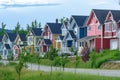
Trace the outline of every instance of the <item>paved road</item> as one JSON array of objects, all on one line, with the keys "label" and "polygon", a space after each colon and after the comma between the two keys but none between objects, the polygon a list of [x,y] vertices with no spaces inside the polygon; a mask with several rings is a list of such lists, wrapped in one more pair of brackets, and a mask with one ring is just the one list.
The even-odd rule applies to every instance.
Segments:
[{"label": "paved road", "polygon": [[[120,77],[120,70],[108,70],[94,69],[76,69],[76,73],[82,73],[95,75],[106,76],[111,76]],[[28,70],[38,70],[38,68],[43,71],[51,71],[51,67],[50,66],[46,66],[40,65],[40,69],[39,66],[36,64],[32,64],[28,63],[27,66],[28,64]],[[73,68],[65,68],[64,71],[67,72],[75,72],[75,69]],[[53,71],[57,71],[58,70],[59,71],[63,69],[59,67],[53,67],[52,69]],[[6,66],[6,64],[10,62],[7,62],[9,61],[3,60],[1,61],[0,62],[1,62],[5,64]],[[17,63],[19,62],[17,61],[12,61]]]},{"label": "paved road", "polygon": [[[108,70],[94,69],[78,69],[77,68],[76,73],[82,73],[95,75],[106,76],[111,76],[120,77],[120,70]],[[51,67],[50,66],[46,66],[40,65],[40,68],[39,69],[43,71],[51,71]],[[38,70],[38,65],[34,64],[30,65],[32,64],[28,64],[28,69],[31,70]],[[73,68],[65,68],[65,70],[63,71],[68,72],[75,72],[75,69]],[[58,69],[58,71],[63,70],[59,67],[53,67],[52,69],[53,71],[57,71]]]}]

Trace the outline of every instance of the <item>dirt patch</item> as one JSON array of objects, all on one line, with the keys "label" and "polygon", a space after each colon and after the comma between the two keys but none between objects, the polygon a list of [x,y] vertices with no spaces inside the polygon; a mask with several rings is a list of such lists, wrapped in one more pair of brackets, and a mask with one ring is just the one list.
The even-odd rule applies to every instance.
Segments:
[{"label": "dirt patch", "polygon": [[114,62],[105,62],[107,63],[103,63],[100,67],[100,68],[105,69],[120,69],[120,63]]}]

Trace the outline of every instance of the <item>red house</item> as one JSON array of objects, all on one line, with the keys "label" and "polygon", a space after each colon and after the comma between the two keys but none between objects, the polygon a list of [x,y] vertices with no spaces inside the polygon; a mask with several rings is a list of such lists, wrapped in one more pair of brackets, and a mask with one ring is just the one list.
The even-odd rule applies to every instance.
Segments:
[{"label": "red house", "polygon": [[78,41],[82,41],[87,42],[90,48],[90,50],[96,49],[95,50],[98,52],[103,49],[112,49],[110,50],[116,49],[118,48],[118,44],[117,46],[118,40],[116,34],[116,32],[119,26],[117,23],[120,18],[120,10],[105,10],[93,9],[91,12],[89,17],[86,23],[87,27],[87,37],[81,39]]},{"label": "red house", "polygon": [[61,28],[62,24],[57,22],[55,23],[47,23],[44,28],[42,35],[44,39],[40,40],[39,43],[38,43],[41,48],[41,51],[43,54],[48,51],[50,46],[54,46],[52,47],[56,48],[56,40],[57,36],[62,34]]}]

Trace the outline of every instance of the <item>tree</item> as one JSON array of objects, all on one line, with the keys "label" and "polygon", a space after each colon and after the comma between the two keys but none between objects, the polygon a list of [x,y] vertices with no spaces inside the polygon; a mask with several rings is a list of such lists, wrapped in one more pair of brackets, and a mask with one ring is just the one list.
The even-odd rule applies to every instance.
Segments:
[{"label": "tree", "polygon": [[74,54],[74,48],[72,47],[70,47],[70,50],[71,54],[75,55]]},{"label": "tree", "polygon": [[18,75],[18,79],[20,80],[21,75],[21,71],[24,65],[23,60],[20,60],[18,64],[16,65],[15,69]]},{"label": "tree", "polygon": [[20,30],[20,25],[18,21],[15,27],[14,32],[14,33],[18,34]]},{"label": "tree", "polygon": [[32,22],[30,27],[33,28],[41,28],[41,23],[36,20],[32,21]]},{"label": "tree", "polygon": [[25,48],[26,47],[22,48],[22,52],[19,57],[19,62],[16,66],[15,69],[18,75],[19,79],[20,80],[21,74],[21,70],[22,72],[23,67],[27,67],[26,62],[28,61],[29,57],[28,53],[26,52]]},{"label": "tree", "polygon": [[91,67],[92,68],[96,67],[95,66],[96,60],[96,54],[94,50],[90,55]]},{"label": "tree", "polygon": [[29,31],[25,30],[23,28],[19,30],[19,34],[27,34],[28,32]]},{"label": "tree", "polygon": [[38,70],[40,70],[40,59],[41,61],[40,53],[36,53],[36,55],[38,66]]},{"label": "tree", "polygon": [[55,57],[58,56],[58,50],[56,49],[52,46],[51,46],[49,51],[48,51],[46,55],[48,58],[48,59],[53,60],[54,60]]},{"label": "tree", "polygon": [[90,57],[89,58],[90,50],[88,46],[87,41],[86,43],[83,49],[82,48],[81,57],[84,62],[87,62],[88,61]]},{"label": "tree", "polygon": [[31,25],[27,24],[27,33],[29,31],[31,27],[29,26]]},{"label": "tree", "polygon": [[59,56],[58,56],[54,58],[54,66],[60,66],[60,60],[61,60]]},{"label": "tree", "polygon": [[63,72],[64,70],[64,68],[67,62],[68,64],[69,61],[68,56],[62,56],[61,61],[61,65],[63,68]]},{"label": "tree", "polygon": [[77,55],[76,54],[75,61],[75,72],[76,74],[76,70],[78,66],[80,61],[80,57]]},{"label": "tree", "polygon": [[7,58],[9,61],[10,63],[10,60],[13,60],[13,55],[11,50],[10,50],[8,55]]},{"label": "tree", "polygon": [[2,29],[0,32],[0,36],[1,34],[2,36],[5,34],[5,30],[6,24],[4,24],[3,22],[1,23]]}]

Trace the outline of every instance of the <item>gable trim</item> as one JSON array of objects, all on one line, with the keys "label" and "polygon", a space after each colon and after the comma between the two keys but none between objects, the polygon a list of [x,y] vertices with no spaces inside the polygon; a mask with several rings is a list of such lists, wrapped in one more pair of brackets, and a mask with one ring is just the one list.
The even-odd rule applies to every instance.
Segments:
[{"label": "gable trim", "polygon": [[111,11],[109,11],[106,17],[105,21],[106,23],[108,16],[109,18],[109,14],[111,14],[114,21],[114,18]]},{"label": "gable trim", "polygon": [[100,23],[93,9],[92,9],[90,13],[90,15],[87,20],[86,23],[86,27],[88,24],[88,23],[90,20],[92,14],[93,12],[93,14],[98,21],[99,23],[100,25]]}]

